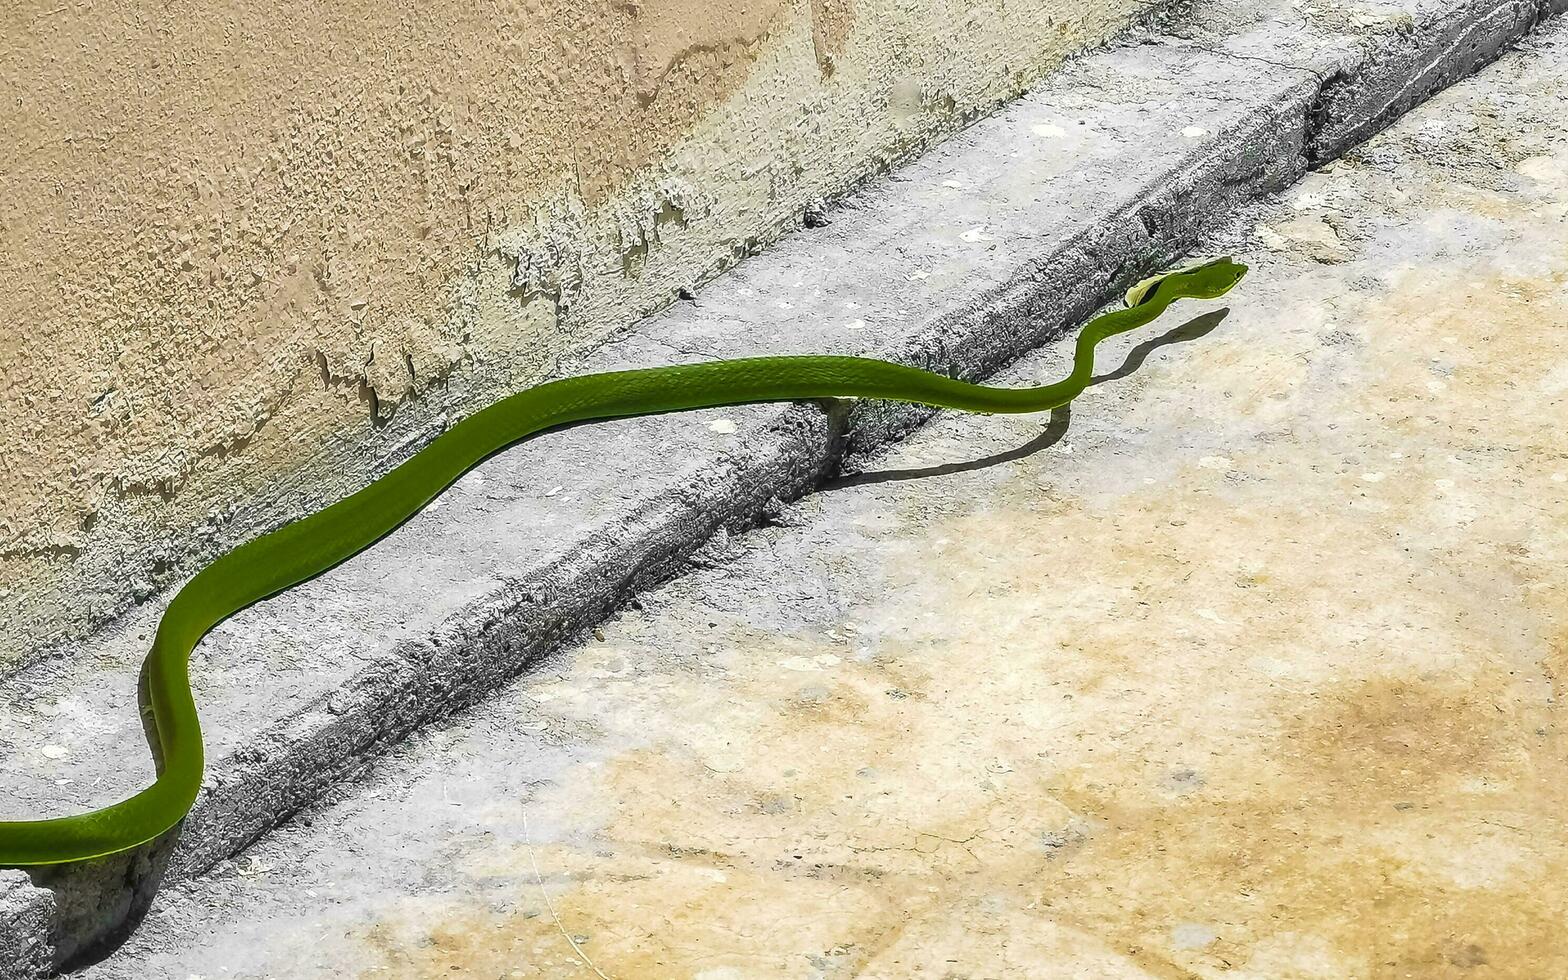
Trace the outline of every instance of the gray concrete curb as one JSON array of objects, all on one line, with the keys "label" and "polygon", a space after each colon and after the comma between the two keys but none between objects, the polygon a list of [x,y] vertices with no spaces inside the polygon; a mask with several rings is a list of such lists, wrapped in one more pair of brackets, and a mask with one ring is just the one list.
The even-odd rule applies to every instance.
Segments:
[{"label": "gray concrete curb", "polygon": [[[1568,0],[1475,0],[1449,5],[1411,1],[1412,17],[1310,44],[1276,22],[1254,21],[1238,32],[1223,18],[1245,4],[1199,4],[1177,37],[1147,36],[1071,64],[1043,88],[842,204],[828,229],[797,235],[721,280],[694,305],[684,304],[566,373],[687,358],[814,350],[869,352],[964,377],[981,378],[1089,316],[1128,282],[1184,253],[1243,204],[1291,184],[1313,164],[1339,156],[1435,92],[1490,61],[1548,15],[1568,10]],[[37,977],[92,951],[135,920],[160,883],[199,875],[238,851],[421,726],[481,698],[648,585],[674,572],[716,533],[752,527],[851,460],[912,429],[931,413],[909,406],[866,404],[854,406],[768,406],[744,410],[739,445],[686,444],[699,459],[672,482],[636,485],[614,520],[577,529],[568,549],[462,604],[457,612],[356,669],[329,690],[268,719],[211,761],[209,782],[177,839],[143,853],[38,873],[0,872],[0,978]],[[1063,133],[1053,122],[1095,103],[1109,78],[1148,95],[1158,119],[1212,120],[1183,142],[1132,140],[1113,155],[1090,150],[1057,177],[1055,197],[1034,190],[1034,177],[1006,172],[1028,132]],[[798,276],[868,275],[855,256],[890,255],[875,271],[889,281],[952,251],[952,238],[923,240],[926,227],[963,227],[974,240],[999,239],[984,255],[954,259],[951,280],[927,291],[900,283],[907,308],[828,337],[828,303],[840,297],[829,281],[793,315],[812,328],[769,337],[779,294],[762,287]],[[943,175],[994,173],[988,186],[1017,198],[986,202],[986,215],[1014,215],[1018,223],[1007,237],[942,197]],[[613,453],[621,443],[580,434],[564,441],[567,472],[575,465],[571,445]],[[856,296],[890,291],[873,281]]]},{"label": "gray concrete curb", "polygon": [[1336,70],[1324,83],[1307,157],[1314,162],[1334,159],[1365,140],[1420,103],[1492,60],[1546,17],[1568,8],[1568,0],[1472,0],[1453,4],[1451,10],[1435,12],[1431,20],[1412,32],[1395,32],[1369,53],[1365,61],[1348,71]]},{"label": "gray concrete curb", "polygon": [[19,871],[0,872],[0,977],[31,977],[47,975],[52,965],[51,925],[55,917],[55,906],[52,893],[31,884],[26,874]]}]

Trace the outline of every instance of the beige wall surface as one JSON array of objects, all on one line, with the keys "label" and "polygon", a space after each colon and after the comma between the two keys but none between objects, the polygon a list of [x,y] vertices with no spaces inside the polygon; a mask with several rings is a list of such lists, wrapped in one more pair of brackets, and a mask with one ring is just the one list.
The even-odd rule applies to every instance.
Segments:
[{"label": "beige wall surface", "polygon": [[356,488],[452,419],[542,377],[559,358],[660,307],[795,224],[810,200],[835,194],[1018,92],[1071,52],[1109,35],[1148,3],[1120,0],[351,0],[330,4],[292,0],[9,0],[0,15],[0,669],[60,646],[174,583],[229,546]]}]

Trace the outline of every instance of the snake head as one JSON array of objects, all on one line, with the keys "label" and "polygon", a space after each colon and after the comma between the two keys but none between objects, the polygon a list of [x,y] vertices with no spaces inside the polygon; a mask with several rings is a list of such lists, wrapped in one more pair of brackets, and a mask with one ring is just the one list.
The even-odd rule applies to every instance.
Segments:
[{"label": "snake head", "polygon": [[1151,301],[1156,296],[1175,298],[1181,297],[1205,299],[1215,298],[1227,292],[1243,278],[1248,267],[1226,256],[1189,264],[1140,281],[1126,291],[1125,300],[1127,307],[1135,307]]}]

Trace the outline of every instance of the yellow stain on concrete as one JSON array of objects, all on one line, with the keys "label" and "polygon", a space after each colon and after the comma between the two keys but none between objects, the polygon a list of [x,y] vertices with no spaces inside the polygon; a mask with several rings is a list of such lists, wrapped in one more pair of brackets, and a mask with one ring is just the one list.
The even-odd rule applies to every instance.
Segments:
[{"label": "yellow stain on concrete", "polygon": [[[540,765],[575,759],[526,801],[500,793],[473,810],[480,826],[535,821],[530,846],[402,836],[412,874],[374,879],[312,925],[263,888],[253,859],[244,916],[276,914],[284,935],[328,948],[366,906],[380,918],[349,941],[367,976],[687,976],[1524,977],[1568,975],[1560,932],[1566,913],[1562,687],[1568,677],[1568,254],[1568,156],[1531,147],[1526,127],[1503,127],[1522,141],[1471,148],[1506,167],[1479,184],[1429,180],[1454,162],[1440,153],[1388,173],[1352,161],[1309,177],[1257,229],[1256,267],[1221,330],[1083,398],[1066,445],[983,473],[840,491],[805,506],[815,521],[752,539],[763,552],[804,534],[812,544],[776,570],[745,558],[748,595],[732,572],[667,590],[664,608],[612,624],[555,678],[530,678],[528,724],[571,746]],[[1038,420],[944,419],[900,452],[917,463],[961,457],[998,432],[1037,432]],[[831,606],[806,627],[768,625],[767,602]],[[328,880],[359,852],[349,845],[328,861]],[[355,833],[379,814],[364,804]]]},{"label": "yellow stain on concrete", "polygon": [[[649,976],[1477,978],[1568,976],[1568,761],[1563,700],[1568,677],[1568,288],[1568,224],[1498,252],[1382,269],[1383,283],[1351,291],[1307,263],[1263,262],[1259,300],[1241,299],[1227,329],[1134,382],[1153,389],[1121,407],[1112,428],[1166,425],[1228,433],[1222,452],[1164,444],[1140,462],[1107,447],[1031,457],[996,489],[954,501],[882,490],[844,523],[844,552],[824,551],[854,611],[807,634],[762,631],[729,614],[697,608],[691,642],[721,653],[713,670],[660,671],[606,690],[628,661],[654,658],[635,625],[619,624],[560,678],[529,687],[540,704],[643,741],[549,790],[536,805],[560,825],[593,829],[472,857],[466,873],[540,879],[500,911],[443,900],[387,917],[369,938],[368,976]],[[1568,197],[1557,157],[1520,165],[1547,197],[1523,205],[1488,197],[1480,214],[1524,224]]]}]

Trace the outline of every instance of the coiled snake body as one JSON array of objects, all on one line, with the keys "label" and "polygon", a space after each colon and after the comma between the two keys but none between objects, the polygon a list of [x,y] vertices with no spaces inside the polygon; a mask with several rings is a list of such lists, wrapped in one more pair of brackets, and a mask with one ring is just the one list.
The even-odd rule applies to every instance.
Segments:
[{"label": "coiled snake body", "polygon": [[1086,388],[1092,376],[1094,347],[1104,338],[1148,324],[1179,298],[1218,298],[1244,276],[1245,266],[1223,258],[1147,279],[1127,292],[1127,307],[1090,321],[1077,338],[1072,372],[1064,380],[1040,387],[1011,389],[972,384],[891,362],[847,356],[764,357],[596,374],[553,381],[506,398],[454,425],[407,461],[367,487],[322,510],[241,545],[208,565],[177,593],[160,620],[144,672],[162,768],[153,784],[121,802],[83,814],[40,820],[0,822],[0,865],[43,865],[89,859],[129,849],[156,838],[180,822],[195,801],[203,777],[203,742],[188,675],[188,657],[210,628],[244,608],[336,566],[391,532],[483,459],[537,432],[575,422],[738,404],[838,397],[890,399],[979,413],[1043,412],[1066,404]]}]

